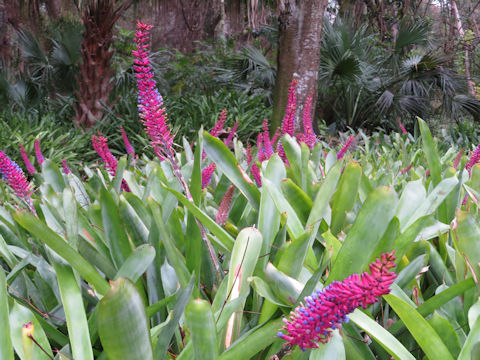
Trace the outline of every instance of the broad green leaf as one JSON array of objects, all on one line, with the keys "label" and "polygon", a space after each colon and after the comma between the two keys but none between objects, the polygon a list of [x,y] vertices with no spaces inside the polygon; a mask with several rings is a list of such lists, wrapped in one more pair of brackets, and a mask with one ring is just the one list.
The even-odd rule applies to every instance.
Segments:
[{"label": "broad green leaf", "polygon": [[371,192],[360,210],[352,227],[348,233],[338,254],[327,282],[330,283],[335,280],[340,280],[354,273],[360,273],[368,264],[372,255],[395,213],[398,200],[394,190],[386,187],[380,187]]},{"label": "broad green leaf", "polygon": [[278,299],[270,287],[264,280],[259,277],[255,276],[254,276],[249,279],[250,280],[255,290],[258,294],[272,303],[279,306],[288,306],[287,304]]},{"label": "broad green leaf", "polygon": [[120,277],[125,277],[130,279],[131,281],[136,282],[146,271],[149,265],[151,264],[155,257],[156,252],[153,246],[149,244],[144,244],[134,250],[130,255],[125,261],[117,273],[114,279],[116,280]]},{"label": "broad green leaf", "polygon": [[366,332],[373,338],[391,355],[396,359],[402,360],[407,359],[415,359],[405,347],[390,333],[384,328],[357,308],[352,314],[348,315],[349,319]]},{"label": "broad green leaf", "polygon": [[473,350],[477,351],[476,346],[480,338],[480,318],[477,318],[476,322],[471,329],[459,355],[457,360],[468,360],[477,359],[472,357],[472,352]]},{"label": "broad green leaf", "polygon": [[49,159],[45,159],[42,165],[42,172],[43,178],[47,184],[51,185],[54,190],[58,193],[63,192],[66,185],[62,174],[57,166]]},{"label": "broad green leaf", "polygon": [[208,301],[200,299],[196,299],[190,301],[185,310],[185,316],[187,324],[190,330],[196,359],[210,359],[214,360],[218,358],[219,352],[219,347],[215,322],[211,309],[210,303]]},{"label": "broad green leaf", "polygon": [[[271,246],[279,229],[281,216],[278,211],[272,211],[275,205],[271,196],[266,187],[261,188],[261,196],[258,220],[258,228],[262,234],[263,242],[261,254],[265,254],[271,251]],[[277,154],[273,154],[268,161],[264,174],[264,177],[270,180],[278,186],[280,182],[286,175],[285,167],[283,162]],[[262,272],[265,267],[269,258],[267,255],[258,260],[257,268]]]},{"label": "broad green leaf", "polygon": [[224,360],[228,360],[249,359],[257,353],[270,345],[274,341],[279,330],[283,324],[282,319],[278,318],[255,328],[245,334],[236,342],[224,352],[220,355],[219,359]]},{"label": "broad green leaf", "polygon": [[281,185],[282,192],[290,205],[292,206],[300,220],[301,220],[302,224],[306,224],[313,205],[313,202],[307,194],[298,186],[290,179],[286,179],[282,180]]},{"label": "broad green leaf", "polygon": [[428,319],[428,322],[437,333],[444,342],[453,357],[455,358],[459,355],[461,348],[459,339],[455,329],[453,325],[448,320],[441,316],[436,312],[434,312],[433,316]]},{"label": "broad green leaf", "polygon": [[16,353],[20,358],[22,360],[31,360],[25,358],[22,341],[22,329],[24,325],[30,322],[33,324],[33,330],[34,328],[33,336],[43,349],[47,351],[48,355],[43,352],[38,346],[33,346],[33,356],[34,360],[50,360],[53,356],[50,345],[43,329],[39,322],[31,311],[25,307],[15,302],[10,312],[9,319],[12,343]]},{"label": "broad green leaf", "polygon": [[208,156],[241,192],[250,202],[255,209],[258,210],[260,202],[260,193],[244,170],[237,161],[235,157],[224,143],[219,139],[210,135],[206,132],[204,132],[204,148]]},{"label": "broad green leaf", "polygon": [[265,178],[263,180],[262,187],[266,187],[270,195],[274,202],[278,212],[281,213],[285,212],[287,216],[287,227],[292,236],[296,238],[300,236],[304,232],[304,228],[297,214],[293,208],[288,202],[280,191],[272,182]]},{"label": "broad green leaf", "polygon": [[182,288],[180,291],[173,309],[173,316],[171,320],[163,327],[158,337],[158,340],[154,352],[155,356],[155,360],[161,360],[165,359],[170,343],[172,337],[175,331],[189,301],[192,294],[193,289],[194,285],[194,276],[192,275],[186,287]]},{"label": "broad green leaf", "polygon": [[421,119],[417,117],[422,138],[422,142],[424,153],[427,159],[427,161],[433,181],[434,185],[438,185],[440,183],[441,179],[440,159],[433,139],[430,131],[426,122]]},{"label": "broad green leaf", "polygon": [[332,199],[332,215],[330,229],[333,235],[337,235],[342,229],[347,212],[351,211],[356,201],[362,174],[362,168],[359,163],[351,161],[347,164],[340,178],[337,189]]},{"label": "broad green leaf", "polygon": [[171,192],[203,225],[216,237],[216,243],[226,251],[230,251],[233,249],[234,241],[232,237],[220,226],[199,208],[195,205],[190,202],[184,195],[172,189],[168,188],[166,189]]},{"label": "broad green leaf", "polygon": [[82,297],[81,290],[70,266],[59,262],[53,261],[53,266],[57,275],[58,283],[61,295],[63,308],[65,312],[67,323],[69,338],[73,357],[76,359],[94,360],[90,339],[86,315]]},{"label": "broad green leaf", "polygon": [[[418,313],[422,316],[425,317],[433,313],[434,311],[439,309],[445,304],[456,297],[462,294],[469,289],[473,288],[475,284],[472,278],[469,278],[458,283],[430,298],[417,308]],[[392,325],[389,329],[391,333],[396,334],[400,332],[406,325],[400,320]]]},{"label": "broad green leaf", "polygon": [[[263,242],[261,233],[253,227],[243,229],[238,235],[231,255],[228,278],[227,293],[228,295],[227,300],[231,301],[246,294],[249,288],[249,283],[248,279],[253,275]],[[240,328],[240,324],[243,316],[241,312],[235,313],[230,319],[226,330],[225,339],[225,344],[227,348],[238,336]],[[239,310],[243,309],[243,304],[240,304]]]},{"label": "broad green leaf", "polygon": [[108,243],[109,249],[114,262],[117,269],[121,267],[126,258],[131,254],[132,248],[122,223],[117,205],[111,195],[106,188],[102,187],[100,191],[100,199],[102,219],[103,226]]},{"label": "broad green leaf", "polygon": [[42,222],[32,214],[25,212],[16,212],[14,215],[15,220],[24,228],[32,234],[41,240],[65,260],[88,282],[101,294],[103,295],[109,290],[109,286],[105,279],[101,276],[95,267],[93,266],[74,250],[69,244],[50,229]]},{"label": "broad green leaf", "polygon": [[310,354],[309,360],[345,360],[346,358],[345,349],[344,345],[343,340],[338,330],[332,331],[332,336],[329,341],[325,344],[319,344],[319,349],[313,349]]},{"label": "broad green leaf", "polygon": [[401,229],[401,233],[416,221],[423,216],[433,214],[442,203],[445,199],[454,189],[458,183],[458,179],[455,177],[450,177],[444,179],[440,181],[436,187],[429,193],[425,201],[423,201],[418,207],[412,208],[413,214],[405,222]]},{"label": "broad green leaf", "polygon": [[111,290],[103,297],[98,306],[98,331],[103,348],[107,355],[108,359],[115,360],[123,358],[128,354],[128,358],[134,360],[153,360],[153,355],[148,323],[144,304],[143,300],[134,283],[128,279],[122,277],[111,283]]},{"label": "broad green leaf", "polygon": [[121,193],[121,188],[123,177],[124,172],[127,165],[127,157],[123,155],[118,162],[116,172],[112,183],[113,187],[117,193]]},{"label": "broad green leaf", "polygon": [[456,217],[456,226],[453,230],[454,237],[453,235],[455,245],[462,256],[468,260],[469,264],[474,270],[477,278],[480,278],[480,265],[479,267],[480,259],[480,226],[474,217],[467,212],[458,209]]},{"label": "broad green leaf", "polygon": [[10,360],[14,360],[14,356],[10,333],[9,312],[8,301],[7,284],[5,276],[5,273],[0,266],[0,359]]},{"label": "broad green leaf", "polygon": [[432,327],[428,323],[415,309],[394,295],[385,295],[384,298],[390,305],[398,316],[402,319],[409,331],[427,356],[428,358],[438,360],[454,360],[448,349],[442,340]]}]

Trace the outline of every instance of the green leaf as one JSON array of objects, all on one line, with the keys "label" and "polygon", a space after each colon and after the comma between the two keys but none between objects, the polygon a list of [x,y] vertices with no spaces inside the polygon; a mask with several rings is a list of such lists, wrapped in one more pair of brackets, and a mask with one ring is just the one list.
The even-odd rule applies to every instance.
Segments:
[{"label": "green leaf", "polygon": [[165,327],[163,327],[160,334],[159,334],[157,343],[155,347],[155,360],[162,360],[166,358],[166,354],[170,344],[171,339],[175,331],[189,301],[193,290],[195,277],[193,273],[186,287],[181,289],[174,307],[173,312],[173,317],[170,322],[167,323]]},{"label": "green leaf", "polygon": [[332,215],[330,228],[333,235],[337,235],[342,230],[347,212],[351,211],[355,203],[356,202],[362,174],[362,168],[358,162],[351,161],[346,166],[342,174],[336,191],[332,200]]},{"label": "green leaf", "polygon": [[122,156],[118,162],[116,172],[112,183],[113,187],[117,193],[121,193],[121,188],[123,177],[124,172],[127,165],[127,158],[126,156]]},{"label": "green leaf", "polygon": [[254,276],[250,278],[250,280],[255,290],[258,294],[272,303],[279,306],[290,306],[279,299],[276,296],[270,287],[264,280],[259,277],[255,276]]},{"label": "green leaf", "polygon": [[235,343],[219,356],[219,360],[228,360],[249,359],[257,353],[270,345],[274,341],[279,330],[283,324],[282,319],[278,318],[260,326],[247,333],[243,336]]},{"label": "green leaf", "polygon": [[455,358],[459,355],[461,348],[459,339],[454,326],[450,322],[450,321],[441,316],[436,312],[434,312],[433,316],[427,320],[428,322],[437,333],[444,342],[453,357]]},{"label": "green leaf", "polygon": [[[246,294],[249,289],[249,279],[252,275],[256,266],[262,245],[263,240],[260,232],[253,227],[242,229],[237,238],[231,256],[229,269],[227,289],[227,301],[231,301]],[[226,348],[238,337],[240,327],[240,322],[244,315],[240,312],[233,314],[226,331],[225,340]],[[243,303],[239,306],[238,310],[243,309]]]},{"label": "green leaf", "polygon": [[430,131],[426,122],[421,119],[417,117],[422,138],[422,142],[423,148],[434,184],[435,185],[439,184],[441,180],[441,176],[440,161],[438,153]]},{"label": "green leaf", "polygon": [[250,202],[254,208],[258,211],[260,202],[260,193],[249,177],[228,148],[220,139],[212,136],[206,132],[204,132],[204,145],[207,155],[241,192]]},{"label": "green leaf", "polygon": [[327,283],[330,283],[335,280],[340,280],[354,273],[360,273],[368,264],[378,244],[387,228],[395,213],[398,200],[394,190],[387,187],[379,187],[371,192],[360,210],[352,227],[347,235],[332,267]]},{"label": "green leaf", "polygon": [[210,304],[208,301],[200,299],[190,301],[185,310],[185,316],[187,324],[190,330],[196,359],[210,359],[214,360],[218,358],[219,352],[219,347],[215,323]]},{"label": "green leaf", "polygon": [[289,204],[292,206],[302,223],[302,224],[306,224],[309,215],[312,207],[313,206],[313,202],[307,194],[298,186],[290,179],[286,179],[282,180],[281,184],[281,188],[284,195]]},{"label": "green leaf", "polygon": [[142,275],[146,271],[148,267],[153,261],[155,257],[156,252],[153,246],[149,244],[144,244],[134,250],[126,260],[121,267],[115,276],[115,280],[121,277],[125,277],[130,279],[131,281],[136,282]]},{"label": "green leaf", "polygon": [[33,345],[33,360],[50,360],[53,356],[50,345],[43,329],[39,322],[31,311],[25,307],[15,302],[11,309],[9,319],[11,335],[11,339],[16,353],[22,360],[29,360],[24,355],[22,340],[22,329],[24,325],[30,322],[33,323],[34,332],[33,335],[35,339],[40,345],[44,349],[47,351],[48,355],[43,352],[37,345]]},{"label": "green leaf", "polygon": [[58,283],[60,291],[62,302],[66,317],[69,337],[72,354],[75,359],[93,360],[92,345],[90,341],[87,319],[83,303],[81,291],[73,272],[70,266],[59,262],[53,261],[53,266],[57,275]]},{"label": "green leaf", "polygon": [[[279,229],[281,220],[281,216],[278,211],[272,211],[275,205],[271,196],[266,187],[261,188],[261,198],[258,219],[258,228],[262,234],[263,238],[263,243],[261,251],[261,254],[265,254],[271,251],[271,246]],[[286,172],[283,162],[277,154],[273,154],[268,161],[263,177],[268,179],[278,186],[280,183],[281,179],[285,178]],[[265,267],[269,258],[267,255],[258,260],[257,268],[262,272]]]},{"label": "green leaf", "polygon": [[474,269],[477,279],[480,278],[480,265],[479,267],[480,259],[480,226],[474,217],[467,212],[459,210],[456,216],[456,226],[453,230],[455,245],[462,256],[468,260],[470,266]]},{"label": "green leaf", "polygon": [[226,251],[230,251],[233,249],[234,241],[232,237],[221,227],[199,208],[195,205],[190,202],[184,195],[172,189],[166,188],[188,209],[215,237],[216,243]]},{"label": "green leaf", "polygon": [[102,217],[102,221],[110,252],[116,267],[120,268],[123,263],[132,251],[132,249],[121,220],[118,208],[112,196],[106,188],[102,187],[100,191],[100,199]]},{"label": "green leaf", "polygon": [[477,359],[472,357],[472,353],[475,349],[476,352],[476,344],[478,344],[478,340],[480,337],[480,318],[477,318],[477,319],[473,327],[471,328],[467,338],[457,359],[458,360],[468,360]]},{"label": "green leaf", "polygon": [[13,217],[19,224],[33,235],[37,237],[50,247],[55,252],[65,260],[88,282],[101,294],[103,295],[109,291],[109,285],[99,273],[96,268],[87,261],[65,241],[32,214],[25,212],[16,212]]},{"label": "green leaf", "polygon": [[432,327],[428,323],[415,309],[394,295],[385,295],[384,298],[390,305],[396,313],[402,320],[408,329],[428,358],[438,360],[454,360],[448,349],[442,340]]},{"label": "green leaf", "polygon": [[0,266],[0,359],[10,360],[14,360],[14,354],[11,340],[10,331],[9,314],[8,301],[7,284],[5,276],[5,273]]},{"label": "green leaf", "polygon": [[319,349],[313,349],[310,354],[309,360],[345,360],[346,358],[345,349],[344,345],[343,340],[338,330],[332,331],[332,336],[329,341],[325,344],[319,344]]},{"label": "green leaf", "polygon": [[143,300],[134,283],[128,279],[122,277],[111,283],[111,290],[103,297],[98,306],[98,331],[103,348],[109,359],[114,360],[124,358],[127,353],[130,360],[153,360],[153,355],[148,323],[144,304]]},{"label": "green leaf", "polygon": [[[449,301],[462,294],[469,289],[470,289],[476,285],[471,277],[458,283],[450,287],[425,301],[425,302],[416,309],[421,316],[425,317],[431,314],[436,310],[440,309],[443,305],[449,302]],[[393,324],[389,329],[392,334],[397,334],[405,327],[404,322],[400,320]]]},{"label": "green leaf", "polygon": [[59,193],[63,191],[66,185],[62,174],[57,166],[53,162],[46,158],[42,165],[42,174],[44,179],[46,183],[51,185],[54,190]]},{"label": "green leaf", "polygon": [[280,191],[272,182],[265,178],[263,178],[262,187],[266,187],[277,209],[280,214],[285,212],[287,216],[287,227],[294,238],[298,237],[304,232],[304,228],[295,211],[291,205],[288,202]]},{"label": "green leaf", "polygon": [[373,338],[391,355],[396,359],[402,360],[407,359],[415,359],[405,347],[390,333],[384,328],[361,311],[358,309],[348,316],[351,321],[352,321],[366,332]]}]

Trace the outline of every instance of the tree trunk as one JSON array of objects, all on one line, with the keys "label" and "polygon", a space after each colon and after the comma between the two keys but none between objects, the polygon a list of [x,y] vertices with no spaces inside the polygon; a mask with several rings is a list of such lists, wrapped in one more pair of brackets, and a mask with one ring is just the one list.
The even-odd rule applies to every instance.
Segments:
[{"label": "tree trunk", "polygon": [[328,0],[286,0],[280,3],[279,30],[279,46],[277,58],[277,75],[273,93],[274,100],[271,127],[271,132],[280,126],[285,111],[289,86],[292,79],[298,79],[297,92],[297,113],[296,132],[301,132],[303,127],[301,115],[308,95],[313,94],[312,110],[314,112],[317,95],[318,68],[320,59],[321,33],[323,25],[323,16]]},{"label": "tree trunk", "polygon": [[[464,48],[465,46],[464,52],[465,50],[464,57],[464,63],[465,73],[467,80],[468,93],[475,98],[475,91],[474,84],[471,77],[470,68],[470,56],[469,45],[465,43]],[[460,16],[457,5],[455,0],[451,0],[451,5],[454,17],[455,17],[455,23],[456,31],[458,35],[461,40],[463,39],[465,34]]]},{"label": "tree trunk", "polygon": [[75,115],[73,120],[78,127],[92,128],[96,122],[101,120],[104,114],[104,106],[109,105],[109,97],[112,89],[111,80],[112,70],[110,65],[113,52],[110,48],[113,43],[113,28],[122,11],[131,4],[131,0],[124,1],[120,7],[115,10],[115,0],[90,0],[83,14],[82,18],[85,28],[81,45],[82,53],[82,61],[79,66],[78,89],[75,93],[78,102],[74,104]]},{"label": "tree trunk", "polygon": [[45,0],[45,3],[46,7],[49,17],[50,17],[54,19],[58,19],[60,17],[61,13],[61,11],[60,0]]}]

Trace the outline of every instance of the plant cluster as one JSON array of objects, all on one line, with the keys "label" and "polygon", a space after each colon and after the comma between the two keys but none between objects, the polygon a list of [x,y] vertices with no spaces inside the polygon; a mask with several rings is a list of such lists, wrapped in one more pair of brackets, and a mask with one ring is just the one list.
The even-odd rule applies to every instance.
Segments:
[{"label": "plant cluster", "polygon": [[[107,171],[84,167],[85,179],[78,178],[78,169],[44,157],[45,144],[34,145],[38,166],[30,184],[19,166],[2,151],[0,157],[1,188],[0,229],[0,358],[5,359],[165,359],[256,359],[285,358],[308,359],[422,359],[468,359],[478,357],[480,333],[478,290],[480,221],[478,213],[480,189],[479,149],[470,154],[453,146],[440,154],[426,123],[418,118],[419,136],[376,133],[370,136],[361,131],[338,142],[328,143],[312,136],[309,120],[304,118],[304,134],[293,135],[295,116],[294,90],[290,90],[290,99],[282,128],[271,138],[266,125],[254,145],[237,140],[233,130],[222,135],[227,113],[223,111],[211,132],[200,131],[194,143],[174,144],[162,99],[151,79],[148,47],[143,46],[150,26],[139,23],[137,32],[136,67],[141,118],[156,158],[135,154],[124,129],[121,133],[128,156],[115,158],[102,135],[95,135],[91,140]],[[23,148],[24,160],[31,150]]]}]

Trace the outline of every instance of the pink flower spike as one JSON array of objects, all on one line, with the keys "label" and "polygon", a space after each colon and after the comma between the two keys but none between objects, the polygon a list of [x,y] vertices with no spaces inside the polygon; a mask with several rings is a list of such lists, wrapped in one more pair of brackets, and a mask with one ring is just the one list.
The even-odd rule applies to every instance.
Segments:
[{"label": "pink flower spike", "polygon": [[163,155],[172,155],[174,151],[172,147],[173,141],[173,136],[170,131],[167,122],[167,115],[163,104],[163,100],[157,89],[155,80],[153,78],[153,73],[149,58],[148,43],[150,39],[149,32],[152,26],[141,22],[137,22],[137,28],[134,40],[136,44],[137,50],[132,52],[135,58],[133,66],[137,80],[138,96],[138,107],[142,121],[156,155],[163,161]]},{"label": "pink flower spike", "polygon": [[3,179],[13,190],[16,195],[24,200],[32,211],[35,212],[31,200],[32,189],[31,185],[26,178],[22,170],[17,163],[10,159],[4,152],[0,151],[0,173]]},{"label": "pink flower spike", "polygon": [[217,224],[223,226],[228,218],[230,207],[235,189],[235,185],[231,185],[224,195],[220,205],[217,212],[215,220]]},{"label": "pink flower spike", "polygon": [[212,163],[202,170],[202,190],[206,188],[209,184],[211,180],[212,175],[216,169],[216,165],[213,163]]},{"label": "pink flower spike", "polygon": [[62,159],[62,164],[63,172],[66,174],[70,174],[71,172],[71,171],[67,163],[67,161],[64,157],[64,159]]},{"label": "pink flower spike", "polygon": [[354,274],[340,282],[334,281],[322,290],[318,290],[304,298],[306,306],[302,304],[292,311],[289,319],[283,319],[285,324],[283,329],[286,333],[280,331],[277,335],[293,346],[297,345],[303,350],[310,348],[317,348],[319,343],[328,343],[333,330],[339,327],[342,322],[348,322],[348,315],[360,306],[364,308],[378,301],[378,297],[390,293],[390,288],[397,275],[391,270],[396,266],[394,252],[390,253],[385,253],[369,266],[370,273]]},{"label": "pink flower spike", "polygon": [[[92,138],[92,144],[94,149],[100,157],[104,162],[108,171],[113,178],[116,174],[118,162],[111,152],[108,146],[108,140],[101,135],[97,136],[93,135]],[[127,184],[123,178],[122,180],[121,189],[125,191],[130,192],[130,190]]]},{"label": "pink flower spike", "polygon": [[42,153],[40,148],[39,139],[35,140],[35,145],[34,143],[36,158],[39,165],[39,166],[43,166],[42,165],[44,161],[44,157]]},{"label": "pink flower spike", "polygon": [[300,137],[299,141],[304,143],[312,150],[316,143],[316,137],[313,131],[311,115],[311,112],[313,97],[309,96],[306,100],[303,113],[303,133]]},{"label": "pink flower spike", "polygon": [[225,144],[227,147],[231,145],[232,142],[234,137],[236,134],[237,129],[239,124],[238,121],[233,125],[235,126],[231,129],[229,134],[226,140],[225,139]]},{"label": "pink flower spike", "polygon": [[355,138],[354,136],[350,136],[346,143],[341,149],[337,155],[337,160],[338,160],[342,159],[347,151],[351,145],[353,141]]},{"label": "pink flower spike", "polygon": [[288,91],[288,98],[287,105],[284,118],[282,124],[282,130],[281,135],[288,134],[292,136],[294,131],[296,112],[296,87],[298,83],[298,80],[292,80],[291,84]]},{"label": "pink flower spike", "polygon": [[220,114],[217,121],[214,126],[212,130],[210,131],[210,135],[215,136],[213,137],[218,137],[218,136],[223,129],[223,127],[227,118],[227,110],[225,109],[223,109]]},{"label": "pink flower spike", "polygon": [[131,144],[123,127],[124,126],[120,126],[120,128],[122,136],[123,141],[128,155],[132,154],[135,155],[134,149],[133,148]]},{"label": "pink flower spike", "polygon": [[261,187],[262,185],[260,171],[256,163],[254,163],[251,168],[251,172],[254,179],[258,187]]},{"label": "pink flower spike", "polygon": [[480,160],[480,145],[478,145],[475,149],[473,153],[471,154],[470,158],[465,167],[466,170],[470,173],[473,166],[473,165],[477,164]]},{"label": "pink flower spike", "polygon": [[405,128],[402,123],[400,119],[400,117],[397,118],[398,124],[403,134],[408,134],[407,130]]},{"label": "pink flower spike", "polygon": [[464,152],[464,149],[462,148],[457,155],[452,165],[453,168],[457,169],[460,163],[462,156]]},{"label": "pink flower spike", "polygon": [[23,144],[19,144],[21,156],[23,160],[28,172],[32,175],[36,173],[37,172],[35,168],[32,163],[31,163],[25,150]]},{"label": "pink flower spike", "polygon": [[273,155],[273,151],[272,142],[270,139],[268,125],[268,119],[265,119],[262,125],[263,129],[263,148],[266,160],[267,159],[268,159]]}]

